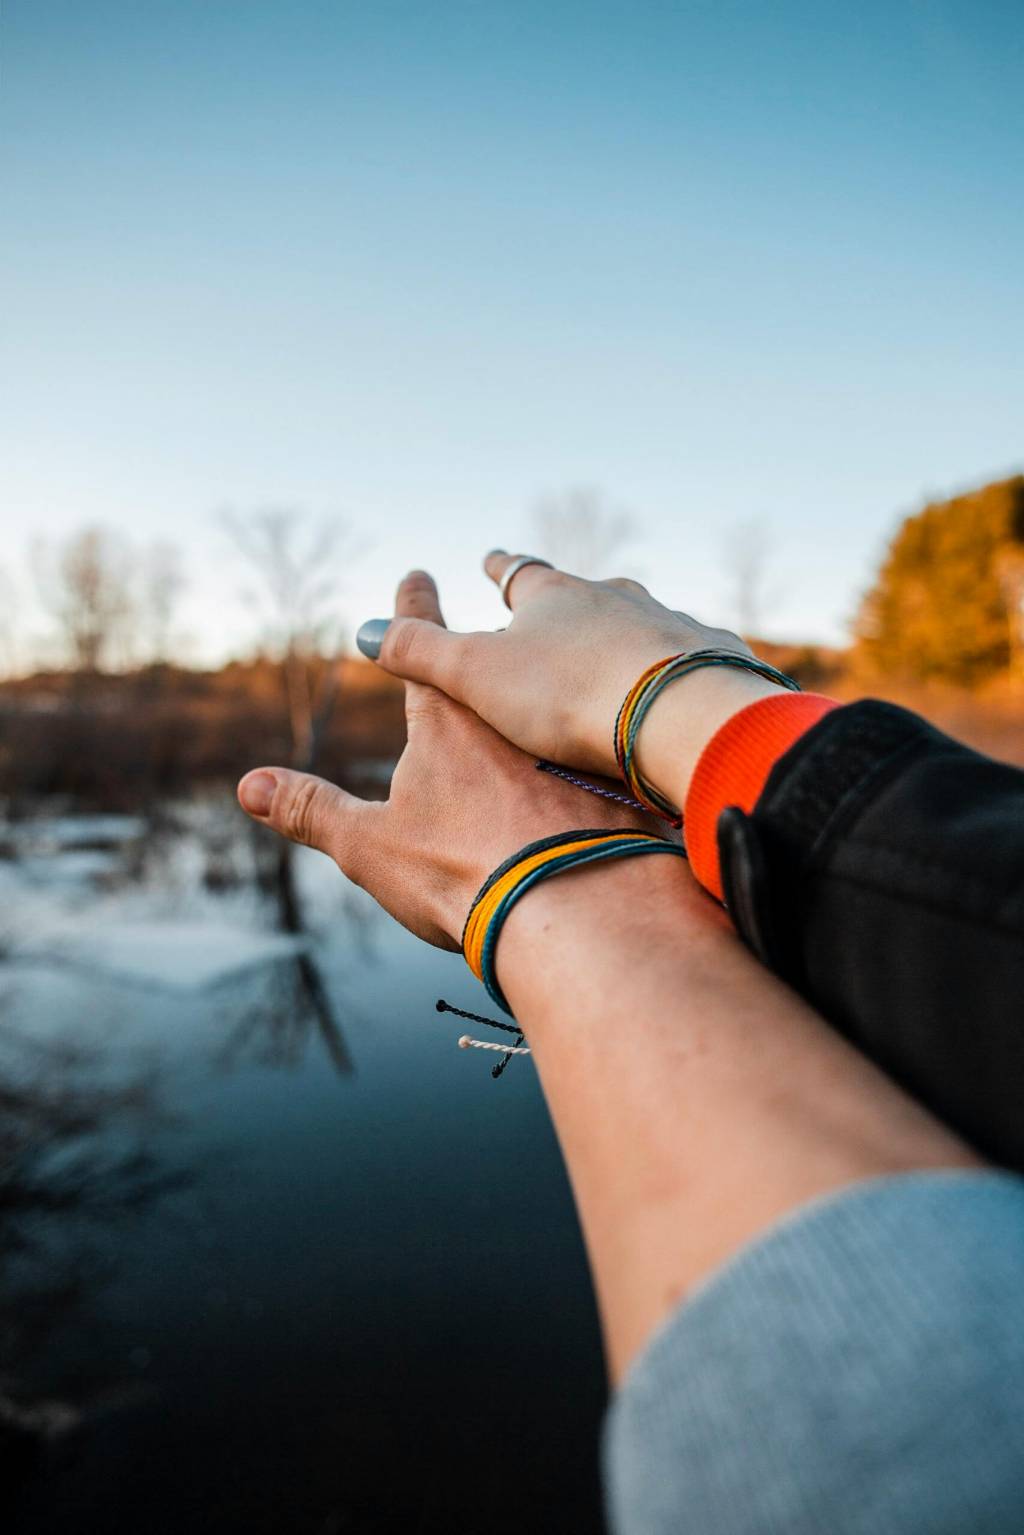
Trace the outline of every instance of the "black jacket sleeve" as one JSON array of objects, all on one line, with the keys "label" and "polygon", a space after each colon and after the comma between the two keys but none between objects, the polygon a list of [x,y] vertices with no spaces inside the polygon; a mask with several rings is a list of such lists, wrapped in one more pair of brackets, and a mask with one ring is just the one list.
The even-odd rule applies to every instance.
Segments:
[{"label": "black jacket sleeve", "polygon": [[1024,772],[986,758],[949,738],[912,713],[871,699],[834,711],[802,737],[776,765],[751,816],[728,808],[719,820],[718,837],[725,901],[743,938],[759,957],[800,991],[848,1038],[988,1157],[1024,1170]]}]

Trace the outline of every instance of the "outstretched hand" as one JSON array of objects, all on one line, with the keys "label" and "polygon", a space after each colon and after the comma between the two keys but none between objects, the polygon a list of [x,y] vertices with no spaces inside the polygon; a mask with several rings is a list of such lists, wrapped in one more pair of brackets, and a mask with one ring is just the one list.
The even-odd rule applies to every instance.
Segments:
[{"label": "outstretched hand", "polygon": [[[463,923],[478,888],[495,867],[529,841],[571,829],[655,825],[646,816],[587,794],[535,769],[535,759],[512,745],[474,713],[433,687],[411,682],[406,685],[407,744],[397,765],[387,803],[364,801],[322,778],[277,766],[257,768],[241,779],[237,795],[246,812],[291,840],[323,851],[409,930],[438,947],[458,950]],[[396,621],[442,634],[444,622],[432,577],[415,571],[401,581],[396,598]]]},{"label": "outstretched hand", "polygon": [[[378,639],[383,625],[377,620],[360,632],[359,646],[395,675],[435,687],[470,709],[525,752],[587,771],[614,775],[613,724],[624,694],[649,665],[668,656],[711,647],[750,654],[749,648],[734,632],[705,626],[687,614],[666,608],[635,581],[623,579],[592,582],[534,563],[516,572],[508,591],[514,617],[504,631],[457,634],[442,628],[426,614],[399,612]],[[714,732],[739,707],[777,689],[765,679],[732,669],[697,673],[665,696],[672,699],[671,727],[660,731],[670,712],[659,702],[641,742],[646,777],[681,797],[680,782]],[[496,549],[485,558],[485,571],[497,584],[516,557]]]}]

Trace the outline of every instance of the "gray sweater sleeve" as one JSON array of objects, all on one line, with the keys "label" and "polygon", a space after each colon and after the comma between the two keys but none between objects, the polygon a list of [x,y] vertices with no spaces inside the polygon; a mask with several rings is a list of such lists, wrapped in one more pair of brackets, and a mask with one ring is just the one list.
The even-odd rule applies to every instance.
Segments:
[{"label": "gray sweater sleeve", "polygon": [[1024,1529],[1024,1178],[986,1171],[921,1173],[874,1180],[804,1208],[725,1265],[670,1317],[635,1361],[611,1407],[605,1429],[604,1457],[610,1522],[614,1535],[1019,1535]]}]

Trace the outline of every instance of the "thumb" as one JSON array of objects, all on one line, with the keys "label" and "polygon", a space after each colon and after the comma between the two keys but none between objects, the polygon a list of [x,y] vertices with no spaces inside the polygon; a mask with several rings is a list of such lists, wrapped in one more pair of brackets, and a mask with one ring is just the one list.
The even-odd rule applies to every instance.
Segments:
[{"label": "thumb", "polygon": [[461,635],[445,629],[435,622],[411,617],[396,617],[389,623],[381,636],[381,620],[371,620],[360,629],[356,642],[363,653],[378,661],[383,669],[403,679],[435,686],[457,701],[465,702],[464,690],[467,676],[474,662],[474,650],[487,637],[483,635]]},{"label": "thumb", "polygon": [[333,784],[316,776],[281,767],[255,769],[242,778],[238,786],[238,798],[242,808],[254,818],[290,840],[324,852],[344,866],[356,842],[355,822],[364,804]]}]

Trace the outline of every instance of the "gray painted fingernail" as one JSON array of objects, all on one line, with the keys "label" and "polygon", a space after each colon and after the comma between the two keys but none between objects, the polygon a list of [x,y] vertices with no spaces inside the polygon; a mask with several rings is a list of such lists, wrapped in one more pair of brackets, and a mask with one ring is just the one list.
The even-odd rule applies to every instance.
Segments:
[{"label": "gray painted fingernail", "polygon": [[383,640],[390,625],[390,620],[384,619],[370,619],[362,624],[356,635],[356,644],[361,653],[367,657],[374,660],[379,658]]},{"label": "gray painted fingernail", "polygon": [[506,550],[500,547],[496,547],[488,551],[485,556],[485,560],[489,559],[493,556],[506,554]]}]

